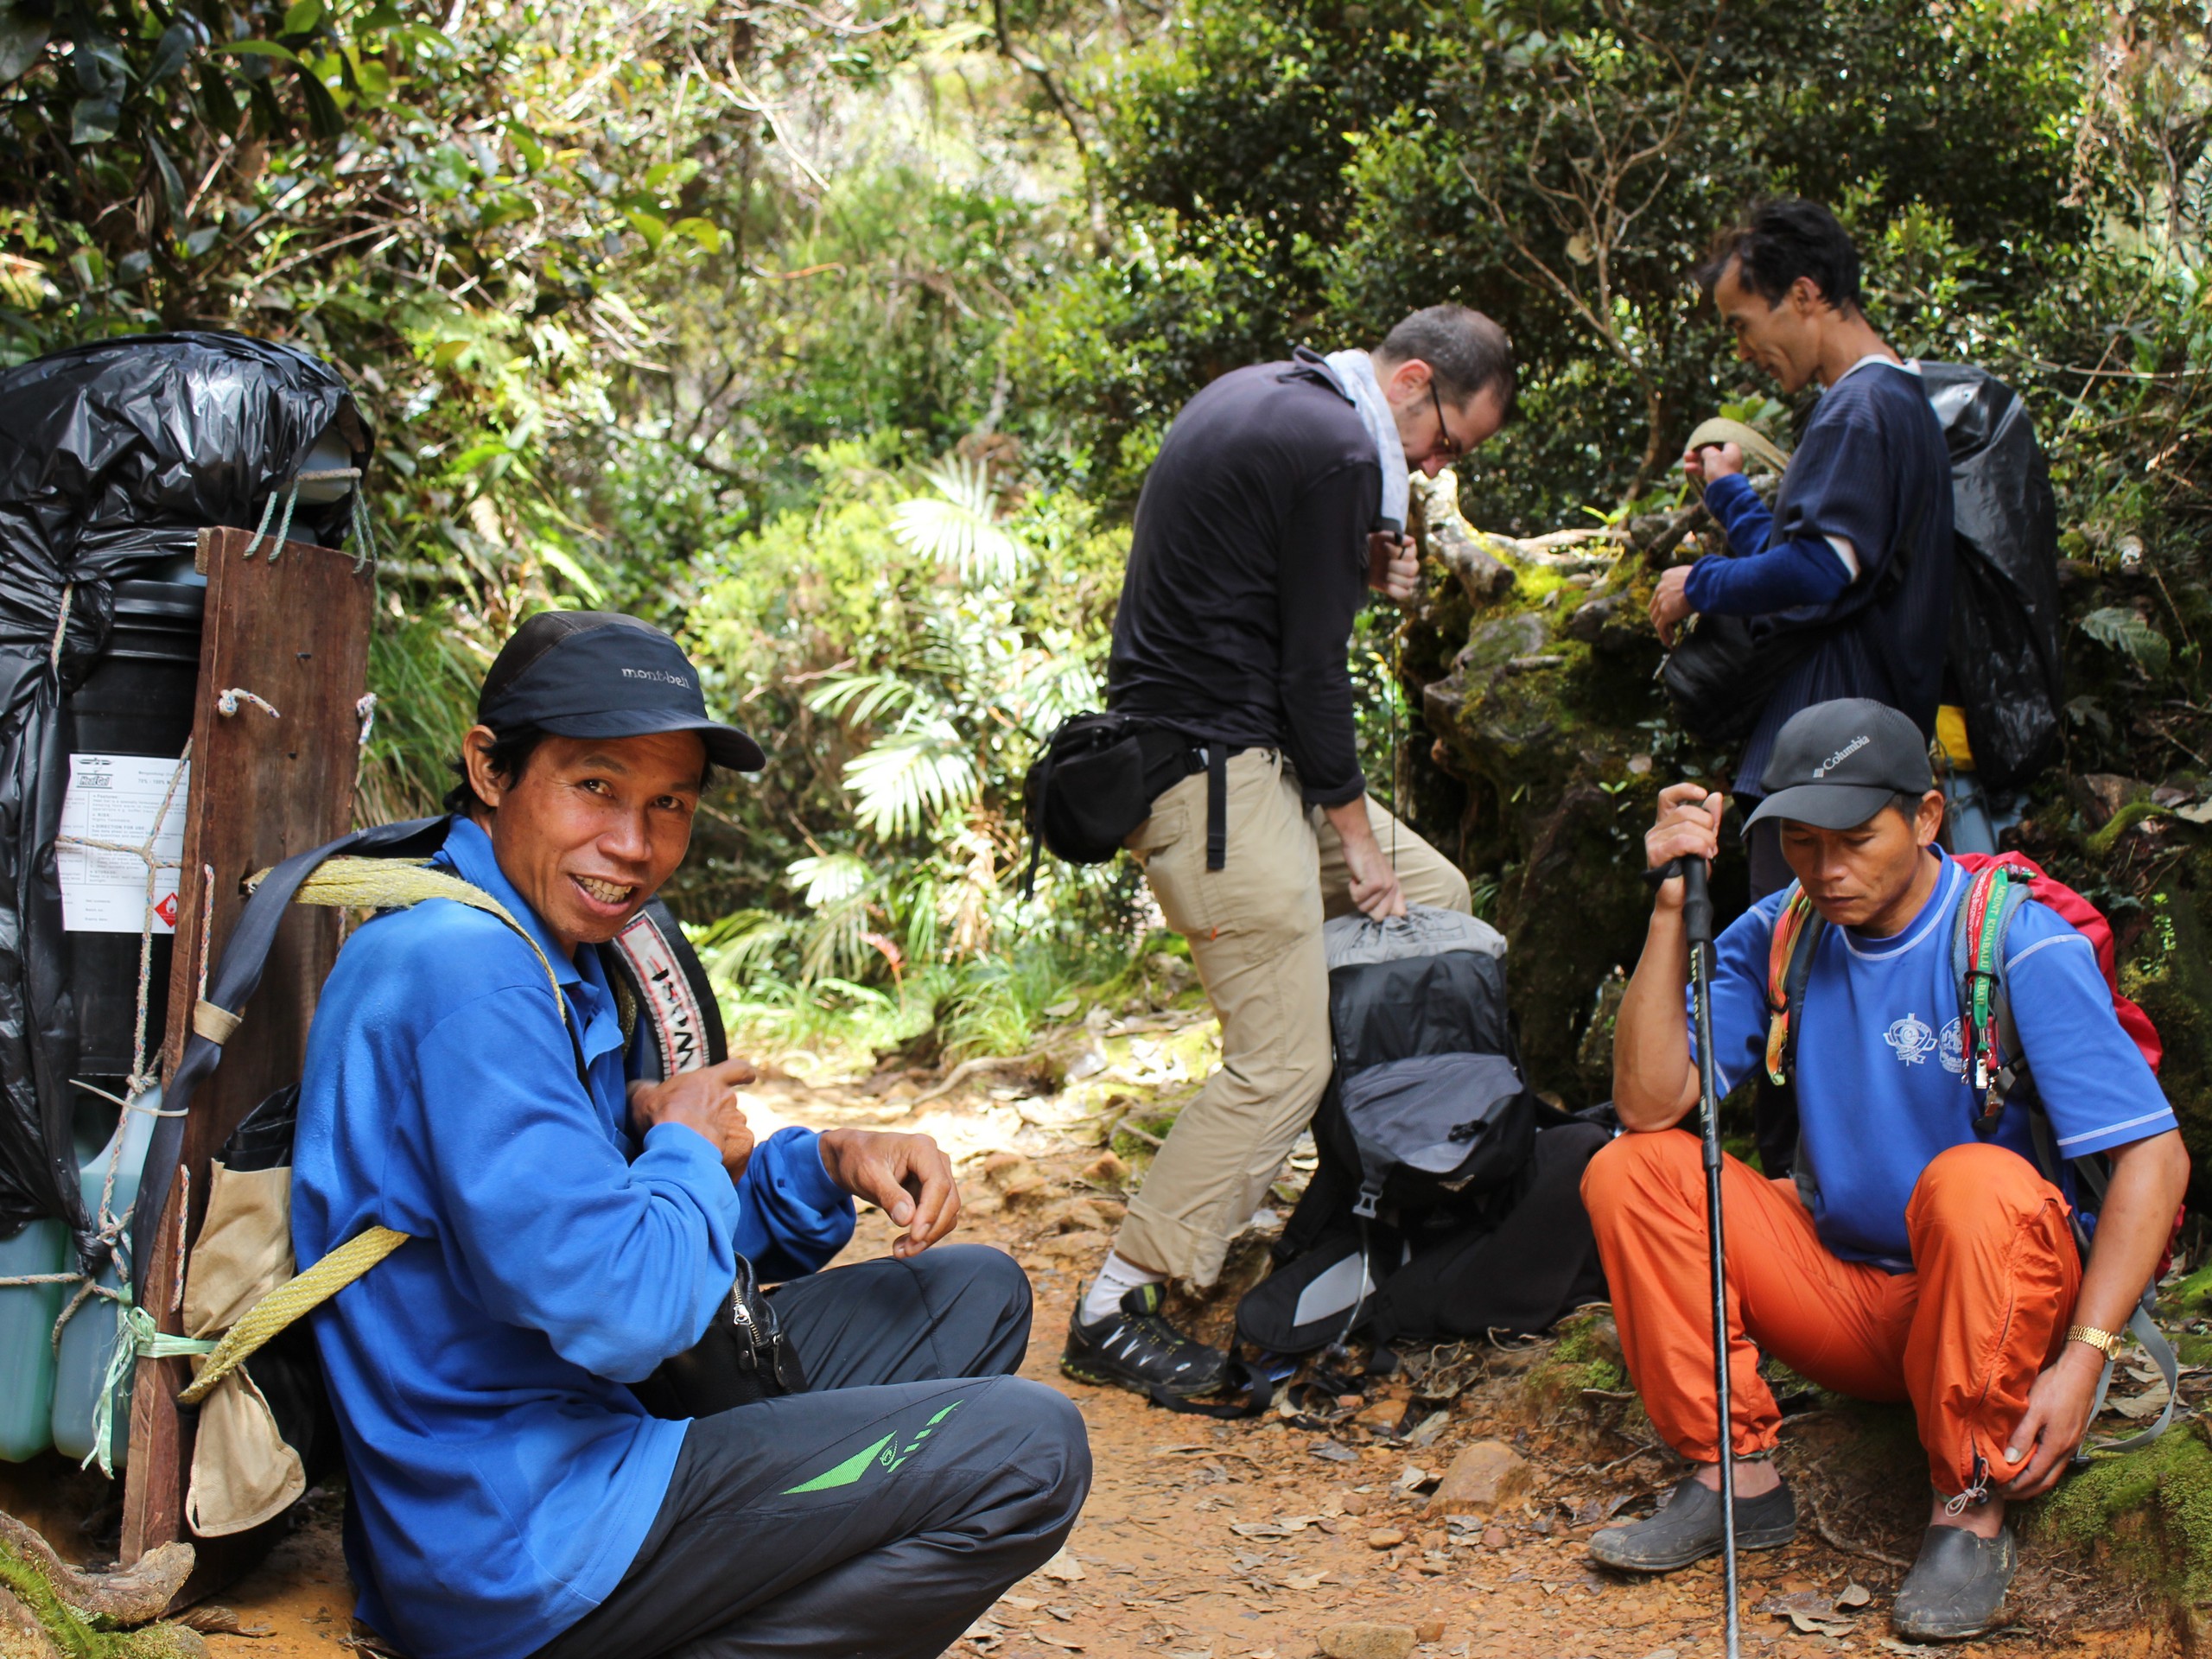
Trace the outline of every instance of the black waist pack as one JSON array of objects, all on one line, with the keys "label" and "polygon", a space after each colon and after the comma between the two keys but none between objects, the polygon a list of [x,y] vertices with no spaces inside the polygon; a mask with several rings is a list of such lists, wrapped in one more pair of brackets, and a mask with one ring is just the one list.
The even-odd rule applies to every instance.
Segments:
[{"label": "black waist pack", "polygon": [[734,1284],[702,1339],[690,1349],[664,1362],[646,1380],[632,1386],[632,1392],[651,1414],[665,1420],[704,1417],[772,1396],[804,1391],[808,1384],[796,1347],[782,1330],[771,1300],[760,1290],[751,1262],[740,1255]]},{"label": "black waist pack", "polygon": [[1110,861],[1129,836],[1147,819],[1158,796],[1199,770],[1209,770],[1208,869],[1224,868],[1227,747],[1217,743],[1201,747],[1173,728],[1128,715],[1093,712],[1071,716],[1053,733],[1024,779],[1024,823],[1032,838],[1032,854],[1022,891],[1028,897],[1043,850],[1070,862],[1096,865]]}]

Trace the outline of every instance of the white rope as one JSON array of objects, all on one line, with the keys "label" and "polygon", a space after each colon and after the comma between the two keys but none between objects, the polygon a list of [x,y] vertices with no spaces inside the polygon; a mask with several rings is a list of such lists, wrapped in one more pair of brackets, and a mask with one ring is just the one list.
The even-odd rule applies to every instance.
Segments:
[{"label": "white rope", "polygon": [[[92,1221],[95,1243],[103,1247],[122,1287],[102,1286],[93,1272],[0,1277],[0,1287],[68,1283],[77,1287],[51,1328],[50,1342],[57,1355],[67,1323],[94,1298],[114,1302],[127,1313],[130,1312],[127,1285],[130,1268],[125,1217],[115,1214],[114,1198],[130,1112],[156,1116],[182,1116],[184,1113],[140,1104],[142,1097],[158,1085],[158,1075],[149,1069],[147,1048],[153,941],[162,862],[156,845],[190,768],[189,741],[175,764],[144,839],[136,846],[87,836],[58,836],[54,844],[138,857],[146,870],[130,1071],[123,1097],[78,1078],[71,1084],[118,1105],[120,1112]],[[87,1462],[98,1456],[105,1472],[111,1465],[114,1387],[128,1368],[118,1357],[126,1344],[135,1353],[141,1342],[119,1317],[116,1348],[112,1351],[97,1414],[103,1426]],[[67,587],[53,650],[56,664],[68,613],[69,592]],[[207,908],[203,905],[203,957]]]},{"label": "white rope", "polygon": [[73,582],[65,582],[49,653],[49,665],[57,674],[69,617],[73,591]]},{"label": "white rope", "polygon": [[[295,473],[284,494],[284,510],[267,556],[268,563],[276,563],[289,538],[289,531],[297,504],[300,486],[306,483],[363,479],[360,468],[350,467],[309,469]],[[252,538],[240,556],[250,559],[262,545],[279,492],[272,490],[265,503],[264,510]],[[352,514],[358,535],[366,524],[359,488],[351,493],[353,498]],[[357,570],[365,560],[357,556]]]},{"label": "white rope", "polygon": [[241,555],[242,558],[251,558],[260,545],[270,524],[276,501],[276,494],[273,490],[265,502],[264,512],[257,524],[252,538]]},{"label": "white rope", "polygon": [[242,688],[230,688],[219,693],[215,702],[218,711],[223,716],[233,716],[238,714],[242,702],[250,702],[262,709],[272,718],[282,719],[281,714],[271,703],[251,690]]}]

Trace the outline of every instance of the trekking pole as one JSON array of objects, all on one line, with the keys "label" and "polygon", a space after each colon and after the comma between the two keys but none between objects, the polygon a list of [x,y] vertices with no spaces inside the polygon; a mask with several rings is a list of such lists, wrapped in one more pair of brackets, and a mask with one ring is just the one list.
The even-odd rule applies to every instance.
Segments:
[{"label": "trekking pole", "polygon": [[[1390,655],[1387,666],[1386,715],[1391,784],[1389,808],[1392,822],[1389,861],[1394,873],[1396,869],[1396,832],[1400,817],[1400,762],[1397,726],[1398,702],[1402,688],[1402,614],[1391,623]],[[1378,520],[1379,527],[1402,544],[1410,543],[1400,521],[1385,517]]]},{"label": "trekking pole", "polygon": [[1684,924],[1689,948],[1700,1080],[1700,1103],[1710,1250],[1714,1366],[1719,1420],[1719,1489],[1723,1522],[1723,1548],[1726,1605],[1725,1649],[1728,1659],[1738,1659],[1740,1638],[1737,1538],[1733,1510],[1734,1486],[1721,1184],[1722,1158],[1718,1129],[1712,1019],[1713,912],[1707,884],[1707,868],[1703,859],[1683,857],[1678,865],[1684,881]]}]

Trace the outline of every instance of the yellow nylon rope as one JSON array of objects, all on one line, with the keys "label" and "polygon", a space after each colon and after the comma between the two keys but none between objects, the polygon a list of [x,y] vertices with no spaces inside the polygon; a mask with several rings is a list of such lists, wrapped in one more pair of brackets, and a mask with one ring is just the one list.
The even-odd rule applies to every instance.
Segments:
[{"label": "yellow nylon rope", "polygon": [[536,941],[507,909],[489,894],[448,872],[409,861],[349,855],[330,858],[305,879],[295,897],[294,903],[345,908],[404,908],[430,899],[442,898],[473,907],[499,918],[530,946],[546,974],[565,1021],[568,1014],[554,969]]},{"label": "yellow nylon rope", "polygon": [[361,1276],[409,1239],[409,1236],[385,1227],[372,1226],[323,1257],[318,1263],[267,1294],[232,1325],[204,1362],[195,1378],[178,1396],[180,1404],[196,1405],[225,1376],[283,1329]]}]

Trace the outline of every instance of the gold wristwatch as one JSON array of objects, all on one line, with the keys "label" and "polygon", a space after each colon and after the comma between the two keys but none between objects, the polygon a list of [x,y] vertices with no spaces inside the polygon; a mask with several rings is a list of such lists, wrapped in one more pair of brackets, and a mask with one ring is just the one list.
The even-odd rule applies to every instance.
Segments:
[{"label": "gold wristwatch", "polygon": [[2119,1335],[2091,1326],[2077,1325],[2071,1327],[2067,1333],[2068,1342],[2082,1342],[2101,1351],[2108,1361],[2117,1361],[2123,1344],[2123,1338]]}]

